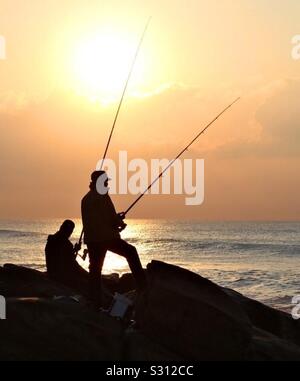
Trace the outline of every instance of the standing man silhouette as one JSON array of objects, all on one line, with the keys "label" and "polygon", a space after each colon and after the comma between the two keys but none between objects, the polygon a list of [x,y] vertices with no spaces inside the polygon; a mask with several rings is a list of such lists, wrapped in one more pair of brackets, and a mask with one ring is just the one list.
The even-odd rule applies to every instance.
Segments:
[{"label": "standing man silhouette", "polygon": [[82,200],[81,207],[84,235],[84,241],[88,248],[89,256],[90,289],[91,295],[96,307],[101,307],[102,292],[101,289],[101,274],[106,252],[110,251],[126,258],[136,282],[138,290],[143,290],[146,286],[146,278],[136,248],[125,241],[121,239],[120,232],[125,229],[126,225],[123,220],[122,214],[117,214],[115,208],[109,195],[108,183],[109,179],[105,171],[94,171],[91,176],[90,191],[86,194]]}]

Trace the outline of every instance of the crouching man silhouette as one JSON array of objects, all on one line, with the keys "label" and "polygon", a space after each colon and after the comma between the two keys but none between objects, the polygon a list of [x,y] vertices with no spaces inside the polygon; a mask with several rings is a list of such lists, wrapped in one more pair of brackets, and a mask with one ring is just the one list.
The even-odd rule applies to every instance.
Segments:
[{"label": "crouching man silhouette", "polygon": [[76,254],[80,249],[80,245],[77,244],[73,246],[70,240],[72,234],[75,227],[74,221],[69,220],[65,220],[61,226],[59,231],[52,235],[49,235],[45,249],[47,273],[50,278],[66,285],[80,292],[85,291],[86,294],[88,279],[88,273],[80,266],[76,260]]}]

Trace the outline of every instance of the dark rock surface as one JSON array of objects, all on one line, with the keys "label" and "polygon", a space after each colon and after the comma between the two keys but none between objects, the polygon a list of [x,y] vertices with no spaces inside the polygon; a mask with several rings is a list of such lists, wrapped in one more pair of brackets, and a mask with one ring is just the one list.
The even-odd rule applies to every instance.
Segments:
[{"label": "dark rock surface", "polygon": [[123,330],[121,324],[103,314],[97,314],[93,313],[79,303],[71,302],[63,302],[44,299],[21,299],[9,298],[7,305],[7,320],[0,322],[1,341],[0,352],[0,358],[7,360],[88,360],[118,360],[122,355],[122,340]]},{"label": "dark rock surface", "polygon": [[241,306],[250,319],[252,325],[262,330],[280,338],[291,342],[299,346],[300,346],[300,329],[299,321],[294,320],[289,314],[272,308],[252,299],[248,298],[233,290],[224,288],[223,290],[235,301]]},{"label": "dark rock surface", "polygon": [[7,297],[52,297],[58,295],[74,295],[74,291],[61,284],[48,279],[45,273],[31,269],[10,264],[7,264],[0,268],[0,295]]},{"label": "dark rock surface", "polygon": [[[12,265],[0,266],[0,295],[7,297],[7,320],[0,320],[0,360],[169,360],[300,360],[300,323],[284,312],[278,311],[248,298],[232,290],[223,288],[200,276],[183,269],[154,260],[147,268],[149,283],[148,291],[137,298],[135,309],[136,329],[128,328],[121,322],[103,313],[91,311],[83,297],[77,302],[69,298],[77,292],[48,279],[45,273]],[[129,273],[119,278],[117,274],[105,277],[104,284],[109,292],[126,292],[136,286],[132,277]],[[57,301],[56,295],[63,295],[67,297]]]},{"label": "dark rock surface", "polygon": [[149,291],[146,296],[137,304],[137,319],[139,324],[149,336],[157,336],[157,340],[167,347],[174,348],[183,358],[196,360],[200,358],[204,360],[242,360],[246,358],[252,335],[252,326],[247,315],[239,305],[235,302],[218,286],[208,280],[186,270],[163,263],[153,261],[148,267]]}]

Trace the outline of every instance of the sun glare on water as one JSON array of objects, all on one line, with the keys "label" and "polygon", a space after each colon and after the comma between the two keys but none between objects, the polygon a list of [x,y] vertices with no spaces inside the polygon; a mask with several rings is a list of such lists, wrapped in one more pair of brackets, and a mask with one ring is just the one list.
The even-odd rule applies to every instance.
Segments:
[{"label": "sun glare on water", "polygon": [[[120,33],[110,30],[103,30],[86,36],[76,42],[72,56],[72,74],[75,80],[77,92],[87,97],[92,101],[99,101],[104,104],[108,104],[117,101],[120,97],[130,70],[136,51],[138,42],[136,37]],[[145,70],[145,63],[141,52],[135,64],[128,89],[137,88],[140,86]]]}]

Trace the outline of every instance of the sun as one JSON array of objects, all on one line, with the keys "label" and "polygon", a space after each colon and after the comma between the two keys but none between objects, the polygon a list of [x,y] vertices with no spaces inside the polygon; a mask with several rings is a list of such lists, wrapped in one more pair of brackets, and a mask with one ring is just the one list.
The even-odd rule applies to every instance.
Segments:
[{"label": "sun", "polygon": [[[116,101],[120,96],[125,83],[136,52],[138,42],[136,38],[126,34],[110,30],[103,30],[87,36],[76,42],[73,51],[71,69],[74,80],[76,90],[81,94],[86,96],[92,100],[98,100],[104,103],[110,103]],[[145,63],[141,53],[137,60],[130,80],[129,89],[136,88],[140,85],[144,75],[145,69]]]}]

